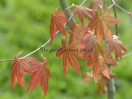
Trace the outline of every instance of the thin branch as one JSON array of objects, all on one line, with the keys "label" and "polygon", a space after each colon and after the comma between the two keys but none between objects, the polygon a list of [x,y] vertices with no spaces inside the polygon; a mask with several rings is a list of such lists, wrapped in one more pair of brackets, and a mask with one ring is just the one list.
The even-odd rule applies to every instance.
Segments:
[{"label": "thin branch", "polygon": [[114,3],[107,8],[108,9],[112,8],[115,4]]},{"label": "thin branch", "polygon": [[113,0],[112,1],[112,5],[106,9],[109,9],[114,6],[118,7],[120,9],[129,15],[132,16],[132,13],[126,10],[120,6]]},{"label": "thin branch", "polygon": [[113,0],[111,0],[114,5],[115,3],[115,1]]},{"label": "thin branch", "polygon": [[132,13],[126,10],[117,4],[114,5],[129,15],[132,16]]},{"label": "thin branch", "polygon": [[131,52],[127,54],[122,56],[122,58],[128,57],[128,56],[132,55],[132,52]]},{"label": "thin branch", "polygon": [[2,62],[13,61],[15,59],[8,59],[4,60],[0,60],[0,62]]},{"label": "thin branch", "polygon": [[[48,41],[41,46],[36,49],[28,54],[20,58],[20,59],[23,58],[27,57],[33,54],[38,51],[43,47],[44,47],[49,44],[49,43],[51,39],[48,40]],[[4,60],[0,60],[0,62],[2,62],[13,61],[15,59],[8,59]],[[83,0],[83,2],[79,5],[81,6],[88,0]],[[69,18],[68,20],[71,20],[74,15],[73,13]],[[56,33],[56,35],[59,34],[59,29]],[[67,23],[64,24],[64,25],[65,26]]]},{"label": "thin branch", "polygon": [[[20,58],[24,58],[29,56],[38,51],[42,48],[46,46],[48,44],[49,44],[51,39],[50,38],[47,42],[35,50],[28,54]],[[58,30],[56,33],[56,36],[59,32]]]}]

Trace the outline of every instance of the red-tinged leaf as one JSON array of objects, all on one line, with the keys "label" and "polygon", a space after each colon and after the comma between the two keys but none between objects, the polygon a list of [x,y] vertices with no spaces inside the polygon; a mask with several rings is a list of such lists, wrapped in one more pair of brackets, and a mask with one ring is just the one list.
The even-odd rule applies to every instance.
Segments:
[{"label": "red-tinged leaf", "polygon": [[86,72],[84,76],[84,80],[83,78],[82,82],[85,83],[89,81],[92,76],[93,78],[93,76],[92,72],[88,73],[90,72]]},{"label": "red-tinged leaf", "polygon": [[108,52],[111,54],[113,50],[114,50],[117,55],[121,60],[122,58],[123,53],[124,53],[128,52],[127,51],[125,47],[121,41],[120,40],[118,36],[114,35],[113,34],[113,39],[106,41],[106,42],[109,46]]},{"label": "red-tinged leaf", "polygon": [[109,55],[105,53],[104,56],[104,61],[105,63],[113,66],[117,66],[118,64],[116,60],[114,59],[112,55]]},{"label": "red-tinged leaf", "polygon": [[106,92],[106,85],[108,84],[107,80],[103,77],[100,77],[102,78],[98,80],[97,85],[98,86],[97,91],[98,97],[100,94],[101,91],[104,95]]},{"label": "red-tinged leaf", "polygon": [[69,62],[67,53],[64,53],[63,56],[63,63],[64,73],[64,77],[66,77],[66,73],[68,72],[69,68]]},{"label": "red-tinged leaf", "polygon": [[93,0],[92,4],[91,2],[89,9],[90,7],[93,11],[97,11],[99,7],[100,8],[103,8],[103,4],[102,0]]},{"label": "red-tinged leaf", "polygon": [[88,19],[89,20],[93,20],[91,12],[92,14],[93,10],[82,6],[75,5],[74,10],[74,15],[76,15],[77,13],[79,20],[80,18],[80,20],[83,25],[84,21],[84,17]]},{"label": "red-tinged leaf", "polygon": [[15,87],[17,82],[19,82],[21,86],[25,89],[26,89],[26,87],[24,83],[24,73],[32,73],[30,66],[26,63],[29,62],[29,58],[24,58],[20,59],[18,58],[19,56],[22,52],[23,51],[19,52],[18,55],[17,53],[14,60],[12,64],[12,72],[11,77],[12,87],[14,88]]},{"label": "red-tinged leaf", "polygon": [[76,45],[72,43],[70,45],[69,43],[67,47],[66,42],[66,40],[62,39],[62,47],[57,51],[56,56],[58,57],[62,57],[63,59],[63,64],[64,72],[64,76],[66,76],[66,74],[69,68],[69,63],[81,76],[80,67],[80,66],[78,62],[77,58],[82,58],[82,56],[80,52],[78,50]]},{"label": "red-tinged leaf", "polygon": [[105,12],[104,12],[100,15],[96,14],[93,18],[94,19],[90,21],[92,22],[90,22],[88,27],[93,31],[94,31],[94,33],[99,41],[102,41],[104,37],[104,34],[110,38],[111,40],[112,38],[112,31],[110,25],[111,24],[119,24],[120,22],[115,18],[111,16],[110,17],[110,12],[112,11],[109,10]]},{"label": "red-tinged leaf", "polygon": [[67,22],[65,23],[70,22],[68,20],[64,15],[64,14],[56,9],[53,13],[52,15],[50,27],[50,37],[51,39],[50,44],[54,38],[56,34],[56,30],[58,29],[62,34],[66,36],[66,34],[63,24],[62,26],[62,22]]},{"label": "red-tinged leaf", "polygon": [[57,57],[62,58],[63,56],[63,52],[62,54],[63,48],[62,47],[58,49],[56,55]]},{"label": "red-tinged leaf", "polygon": [[103,50],[102,46],[98,41],[95,36],[96,35],[90,34],[92,33],[87,33],[83,38],[81,44],[82,45],[84,45],[84,47],[86,50],[84,53],[84,57],[87,58],[89,58],[91,54],[92,56],[93,54],[93,56],[97,61],[98,58],[96,57],[100,54],[103,55]]},{"label": "red-tinged leaf", "polygon": [[83,24],[77,24],[75,23],[71,26],[70,31],[70,38],[69,43],[73,43],[71,42],[76,41],[79,43],[81,42],[81,39],[84,34],[87,30],[87,27]]},{"label": "red-tinged leaf", "polygon": [[30,59],[31,64],[30,65],[33,72],[30,78],[30,85],[28,90],[29,92],[33,90],[39,83],[40,85],[41,86],[45,96],[47,94],[48,86],[48,81],[50,77],[50,72],[48,67],[47,66],[47,59],[42,55],[41,54],[43,61],[44,62],[41,62],[38,60],[34,58]]},{"label": "red-tinged leaf", "polygon": [[100,66],[100,70],[103,75],[104,76],[108,78],[109,80],[110,78],[109,69],[107,65],[108,64],[103,63],[101,67]]},{"label": "red-tinged leaf", "polygon": [[[105,63],[104,57],[101,55],[98,56],[98,59],[96,60],[94,57],[92,57],[89,59],[89,61],[88,61],[88,66],[93,66],[93,78],[95,79],[95,81],[98,81],[98,75],[101,74],[104,76],[110,79],[110,75],[109,75],[109,69],[106,63]],[[98,60],[98,61],[97,61]]]}]

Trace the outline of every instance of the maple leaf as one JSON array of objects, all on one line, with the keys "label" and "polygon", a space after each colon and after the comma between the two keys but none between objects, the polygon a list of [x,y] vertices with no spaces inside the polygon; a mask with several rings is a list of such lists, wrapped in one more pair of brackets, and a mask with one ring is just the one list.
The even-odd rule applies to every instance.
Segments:
[{"label": "maple leaf", "polygon": [[87,50],[84,52],[84,57],[87,58],[89,58],[91,54],[92,56],[93,54],[93,56],[97,61],[98,58],[96,57],[100,54],[103,55],[103,49],[101,43],[100,44],[96,38],[96,36],[91,33],[86,33],[83,38],[81,42],[81,45],[85,47],[84,48]]},{"label": "maple leaf", "polygon": [[109,70],[109,69],[106,63],[105,62],[105,58],[101,55],[98,56],[98,61],[96,61],[94,57],[91,57],[89,60],[87,65],[89,66],[93,66],[93,78],[96,80],[94,81],[98,81],[98,75],[101,74],[106,77],[110,79]]},{"label": "maple leaf", "polygon": [[97,93],[99,97],[101,90],[104,95],[106,92],[106,86],[108,83],[108,82],[104,76],[103,76],[98,80],[97,84],[98,88],[97,89]]},{"label": "maple leaf", "polygon": [[78,24],[74,23],[71,27],[70,30],[70,34],[69,43],[71,43],[76,40],[79,44],[81,42],[81,38],[87,30],[87,27],[86,26],[82,24]]},{"label": "maple leaf", "polygon": [[115,66],[118,65],[117,61],[115,60],[111,54],[105,53],[104,54],[104,62],[109,65]]},{"label": "maple leaf", "polygon": [[100,0],[93,0],[92,4],[91,2],[89,9],[90,7],[93,11],[97,11],[99,7],[100,8],[103,8],[103,2]]},{"label": "maple leaf", "polygon": [[117,55],[120,59],[122,58],[122,54],[127,52],[126,48],[125,47],[121,41],[120,40],[118,36],[114,35],[113,34],[113,39],[111,39],[107,41],[106,40],[106,44],[110,45],[109,46],[108,53],[112,53],[113,49]]},{"label": "maple leaf", "polygon": [[74,15],[76,15],[77,13],[79,20],[80,18],[80,20],[83,25],[84,21],[84,17],[90,20],[93,20],[92,15],[93,14],[91,14],[93,10],[82,6],[75,5],[74,10]]},{"label": "maple leaf", "polygon": [[64,77],[65,77],[67,72],[69,68],[69,63],[81,76],[80,67],[80,66],[78,62],[77,58],[81,58],[81,54],[79,50],[77,49],[76,45],[72,43],[68,44],[68,47],[66,44],[66,40],[62,39],[62,47],[58,49],[58,50],[56,54],[57,57],[62,57],[63,59],[63,63],[64,73]]},{"label": "maple leaf", "polygon": [[112,31],[110,25],[111,24],[119,24],[120,23],[117,19],[112,16],[110,16],[111,11],[109,10],[105,12],[104,12],[100,15],[99,16],[97,12],[96,14],[93,18],[93,21],[92,19],[88,26],[93,32],[94,30],[94,33],[99,41],[102,41],[104,37],[104,34],[110,38],[111,40],[112,38]]},{"label": "maple leaf", "polygon": [[32,73],[30,66],[26,63],[29,62],[29,58],[25,58],[19,59],[18,57],[22,52],[23,51],[19,52],[18,55],[17,53],[14,60],[12,64],[12,72],[11,77],[12,87],[14,88],[15,87],[17,82],[19,82],[21,86],[25,89],[26,89],[26,87],[24,83],[24,73]]},{"label": "maple leaf", "polygon": [[35,58],[30,59],[31,64],[30,65],[31,68],[33,73],[32,74],[30,78],[30,85],[28,90],[29,92],[33,90],[35,86],[36,87],[39,83],[40,84],[44,93],[44,95],[46,95],[48,88],[48,80],[50,77],[50,72],[48,67],[47,66],[47,59],[42,55],[41,54],[43,61],[44,62],[41,62]]},{"label": "maple leaf", "polygon": [[104,53],[103,57],[102,55],[99,55],[97,61],[93,56],[91,57],[90,58],[87,65],[89,66],[93,66],[93,79],[94,77],[95,81],[98,81],[97,78],[99,74],[101,74],[106,77],[110,79],[112,75],[109,71],[108,65],[111,65],[116,66],[117,64],[118,63],[114,60],[113,59],[110,55],[109,57],[108,54]]},{"label": "maple leaf", "polygon": [[66,34],[63,24],[62,26],[62,22],[70,22],[68,20],[64,15],[64,14],[56,9],[53,13],[52,16],[50,26],[50,37],[51,39],[50,44],[54,38],[56,34],[56,29],[58,29],[62,34],[66,36]]},{"label": "maple leaf", "polygon": [[88,73],[90,72],[86,72],[84,76],[84,79],[81,81],[84,83],[89,81],[92,76],[93,78],[93,76],[92,72]]}]

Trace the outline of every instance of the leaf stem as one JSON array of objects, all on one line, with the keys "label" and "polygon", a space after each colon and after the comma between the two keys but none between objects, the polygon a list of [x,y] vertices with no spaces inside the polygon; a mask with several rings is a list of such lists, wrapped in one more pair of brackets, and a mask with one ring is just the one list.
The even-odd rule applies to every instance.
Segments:
[{"label": "leaf stem", "polygon": [[127,54],[122,56],[122,58],[128,57],[128,56],[132,55],[132,52],[131,52]]}]

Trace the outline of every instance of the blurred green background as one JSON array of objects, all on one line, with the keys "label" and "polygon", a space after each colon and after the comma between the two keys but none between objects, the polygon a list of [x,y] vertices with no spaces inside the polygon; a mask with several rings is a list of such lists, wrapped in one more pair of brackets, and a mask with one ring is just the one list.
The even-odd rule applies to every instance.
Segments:
[{"label": "blurred green background", "polygon": [[[53,10],[59,6],[59,0],[0,0],[0,59],[10,59],[14,58],[15,54],[24,49],[22,56],[24,56],[43,44],[48,40],[49,36],[50,20]],[[98,97],[96,93],[97,85],[93,81],[83,84],[82,82],[83,76],[78,75],[72,67],[68,72],[66,78],[64,78],[63,73],[63,68],[62,64],[61,59],[55,57],[55,53],[51,53],[39,51],[31,56],[35,57],[41,60],[40,53],[47,57],[48,61],[49,61],[48,65],[50,69],[51,73],[51,77],[49,81],[49,88],[46,97],[42,97],[44,96],[40,86],[38,85],[33,91],[29,93],[22,88],[18,83],[14,90],[12,89],[10,76],[11,74],[11,62],[0,62],[0,99],[57,99],[107,99],[107,96],[102,94]],[[132,55],[122,59],[117,67],[112,67],[112,71],[117,74],[115,81],[116,92],[115,99],[131,99],[132,97]],[[131,26],[132,21],[132,17],[121,11],[121,10],[117,9],[118,18],[123,23],[118,26],[119,30],[119,37],[124,43],[128,50],[128,52],[132,52],[132,24]],[[61,45],[60,41],[63,36],[59,35],[52,41],[54,42],[50,45],[46,46],[46,49],[59,48]],[[115,0],[118,4],[127,10],[132,12],[131,0],[127,2],[120,0]],[[80,60],[81,68],[83,73],[89,70],[87,69],[86,63]],[[69,5],[74,3],[79,5],[83,0],[67,0]],[[26,86],[28,87],[29,76],[28,73],[25,77],[26,81]],[[91,1],[92,0],[88,0],[88,2],[84,5],[88,6]],[[110,4],[110,0],[105,3],[109,6]]]}]

